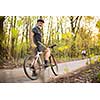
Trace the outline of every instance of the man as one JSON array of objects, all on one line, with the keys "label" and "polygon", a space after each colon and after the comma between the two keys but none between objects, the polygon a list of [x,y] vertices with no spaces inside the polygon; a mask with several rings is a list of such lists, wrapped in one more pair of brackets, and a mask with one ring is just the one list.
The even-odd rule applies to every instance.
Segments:
[{"label": "man", "polygon": [[86,50],[82,50],[82,54],[81,52],[82,56],[83,60],[86,56]]},{"label": "man", "polygon": [[[44,63],[45,63],[44,67],[47,68],[48,66],[48,62],[50,55],[50,49],[48,48],[45,50],[43,46],[40,44],[39,43],[40,41],[41,43],[42,37],[42,31],[41,31],[43,27],[44,21],[43,19],[38,19],[37,22],[36,26],[32,29],[33,37],[33,42],[35,43],[36,47],[36,51],[39,52],[45,52],[45,59]],[[33,74],[36,75],[35,71]],[[38,42],[38,41],[39,41],[39,42]]]}]

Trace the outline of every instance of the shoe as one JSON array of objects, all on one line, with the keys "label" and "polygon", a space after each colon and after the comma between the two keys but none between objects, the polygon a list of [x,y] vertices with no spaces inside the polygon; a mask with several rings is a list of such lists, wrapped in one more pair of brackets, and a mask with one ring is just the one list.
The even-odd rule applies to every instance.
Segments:
[{"label": "shoe", "polygon": [[33,71],[32,75],[32,79],[36,80],[37,79],[37,75],[36,72]]},{"label": "shoe", "polygon": [[49,68],[49,64],[44,64],[44,65],[45,70],[48,66]]},{"label": "shoe", "polygon": [[45,63],[44,66],[45,70],[49,65],[49,64],[48,60],[45,60],[44,63]]}]

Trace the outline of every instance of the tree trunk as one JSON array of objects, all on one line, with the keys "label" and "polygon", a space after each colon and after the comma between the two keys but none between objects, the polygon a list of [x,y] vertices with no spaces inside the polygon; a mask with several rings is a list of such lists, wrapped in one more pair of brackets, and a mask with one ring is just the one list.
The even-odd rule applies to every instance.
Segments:
[{"label": "tree trunk", "polygon": [[76,35],[76,33],[78,32],[80,25],[80,21],[81,23],[82,16],[77,16],[75,19],[74,16],[70,16],[71,28],[72,32]]},{"label": "tree trunk", "polygon": [[3,23],[5,19],[5,17],[4,16],[0,16],[0,34],[3,34]]},{"label": "tree trunk", "polygon": [[5,16],[0,16],[0,65],[4,60],[5,55],[6,57],[7,51],[3,46],[2,44],[4,39],[4,34],[3,27],[3,23],[5,19]]},{"label": "tree trunk", "polygon": [[[12,32],[11,42],[12,46],[11,47],[11,53],[12,57],[16,58],[15,55],[15,50],[14,52],[15,44],[14,46],[15,38],[16,37],[13,37],[14,32],[13,34]],[[16,24],[16,16],[12,16],[13,18],[13,24],[12,28],[14,28],[15,30]]]},{"label": "tree trunk", "polygon": [[71,29],[73,33],[75,32],[74,29],[75,31],[74,25],[74,21],[73,23],[74,19],[72,15],[70,18],[71,24]]},{"label": "tree trunk", "polygon": [[[11,33],[11,56],[14,57],[14,40],[15,40],[13,36],[13,33]],[[12,15],[12,17],[14,21],[14,17]],[[12,25],[12,29],[13,27],[15,25]]]},{"label": "tree trunk", "polygon": [[4,16],[0,16],[0,46],[1,46],[4,36],[3,27],[3,23],[5,19],[5,17]]}]

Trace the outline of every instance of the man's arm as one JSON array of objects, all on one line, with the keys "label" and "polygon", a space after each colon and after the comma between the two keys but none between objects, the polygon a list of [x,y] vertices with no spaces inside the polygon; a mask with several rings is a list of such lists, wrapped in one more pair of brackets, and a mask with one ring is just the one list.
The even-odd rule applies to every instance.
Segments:
[{"label": "man's arm", "polygon": [[29,37],[30,41],[30,45],[32,48],[36,47],[36,46],[33,41],[33,38],[34,34],[31,30]]}]

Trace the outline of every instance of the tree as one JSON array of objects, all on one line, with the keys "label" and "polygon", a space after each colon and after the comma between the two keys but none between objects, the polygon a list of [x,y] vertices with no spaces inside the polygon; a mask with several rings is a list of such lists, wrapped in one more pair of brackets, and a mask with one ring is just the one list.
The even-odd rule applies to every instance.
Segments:
[{"label": "tree", "polygon": [[82,16],[77,16],[73,17],[75,16],[71,16],[69,17],[71,25],[71,30],[74,35],[75,33],[75,37],[74,40],[76,37],[77,32],[78,33],[80,27],[80,23],[82,19]]},{"label": "tree", "polygon": [[5,16],[0,16],[0,34],[3,34],[3,23],[5,19]]},{"label": "tree", "polygon": [[[32,27],[36,25],[37,19],[42,18],[45,20],[44,29],[42,30],[43,32],[43,36],[42,34],[43,40],[43,41],[46,45],[50,45],[54,43],[58,44],[59,46],[55,51],[56,56],[61,57],[59,56],[65,57],[69,57],[67,56],[74,57],[78,57],[79,54],[80,56],[80,49],[81,51],[83,47],[87,49],[91,48],[89,47],[94,47],[96,44],[97,43],[99,44],[99,39],[98,41],[95,39],[95,41],[93,40],[94,38],[92,35],[93,35],[93,29],[92,25],[94,21],[95,18],[96,20],[96,17],[90,16],[10,16],[4,17],[6,16],[1,16],[0,19],[0,39],[1,37],[0,45],[4,48],[6,48],[10,55],[16,59],[16,58],[19,59],[22,57],[23,57],[28,53],[33,42],[33,38],[32,33],[31,35]],[[99,19],[96,25],[97,28],[100,29],[99,26]],[[5,31],[3,32],[3,23],[6,23],[4,26]],[[32,41],[30,41],[31,39]],[[94,43],[92,42],[96,42]],[[58,49],[59,47],[59,51]],[[2,39],[3,38],[5,39]]]},{"label": "tree", "polygon": [[4,45],[3,44],[5,36],[3,28],[3,24],[5,20],[5,16],[0,16],[0,64],[4,61],[4,57],[7,57],[7,51]]}]

